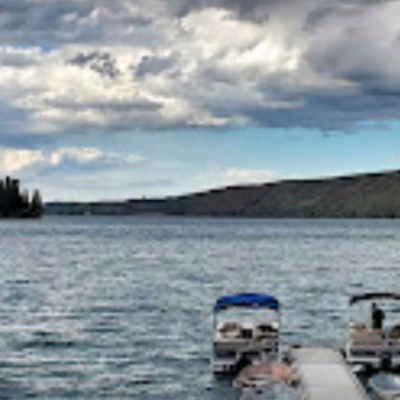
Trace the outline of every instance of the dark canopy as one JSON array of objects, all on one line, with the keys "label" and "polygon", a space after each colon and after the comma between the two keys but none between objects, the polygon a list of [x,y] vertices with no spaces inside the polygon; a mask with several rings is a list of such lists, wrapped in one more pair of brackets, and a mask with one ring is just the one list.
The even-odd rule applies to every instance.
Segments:
[{"label": "dark canopy", "polygon": [[274,310],[278,310],[280,306],[279,301],[275,298],[266,294],[254,293],[241,293],[236,295],[226,296],[222,297],[218,299],[213,308],[214,312],[218,312],[218,311],[232,307],[238,307],[261,308],[266,307]]},{"label": "dark canopy", "polygon": [[368,292],[370,293],[366,293],[357,295],[351,297],[349,301],[350,305],[352,305],[356,303],[361,301],[374,300],[383,300],[387,299],[396,300],[400,300],[400,294],[398,293],[382,292]]}]

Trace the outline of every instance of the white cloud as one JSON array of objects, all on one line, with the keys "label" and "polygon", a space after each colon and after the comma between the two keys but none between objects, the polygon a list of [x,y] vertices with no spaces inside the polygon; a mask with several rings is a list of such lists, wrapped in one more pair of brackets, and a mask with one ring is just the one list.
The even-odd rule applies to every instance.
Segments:
[{"label": "white cloud", "polygon": [[198,0],[191,2],[154,0],[131,2],[116,0],[111,3],[104,0],[70,1],[52,0],[40,1],[14,0],[13,5],[3,4],[0,26],[0,112],[6,126],[31,137],[47,134],[51,138],[78,133],[170,129],[202,126],[215,127],[234,125],[334,128],[347,128],[366,121],[398,118],[399,101],[388,93],[396,94],[400,87],[398,62],[392,58],[399,46],[396,16],[400,10],[399,2],[379,2],[340,0],[322,2],[315,0],[259,0],[248,2],[237,0]]},{"label": "white cloud", "polygon": [[16,173],[36,167],[45,167],[49,170],[56,168],[63,168],[67,165],[71,168],[78,168],[84,166],[90,166],[94,168],[101,168],[105,167],[109,168],[126,165],[134,165],[145,161],[142,157],[133,154],[123,155],[112,152],[106,152],[98,148],[92,147],[65,147],[49,151],[3,148],[0,149],[0,168],[3,173]]},{"label": "white cloud", "polygon": [[75,148],[69,147],[67,148],[62,148],[53,152],[48,155],[48,160],[51,165],[60,165],[63,161],[68,160],[72,160],[78,163],[83,164],[90,163],[98,160],[104,157],[104,154],[102,150],[95,148],[86,147],[80,148]]},{"label": "white cloud", "polygon": [[21,150],[5,149],[3,147],[0,151],[0,169],[3,173],[8,174],[17,173],[23,170],[44,162],[45,158],[41,151],[35,150]]},{"label": "white cloud", "polygon": [[[281,98],[276,90],[269,90],[268,76],[278,81],[277,73],[291,79],[298,69],[300,60],[300,43],[291,39],[282,23],[256,24],[250,21],[235,19],[231,12],[220,8],[199,9],[176,20],[165,3],[152,0],[142,9],[117,0],[113,11],[105,2],[98,5],[90,1],[75,14],[70,7],[62,7],[58,0],[49,1],[62,19],[54,34],[63,33],[65,19],[79,19],[82,37],[71,46],[60,38],[58,46],[40,51],[38,47],[14,50],[9,44],[0,49],[0,100],[26,113],[26,118],[18,121],[20,130],[33,134],[64,135],[102,130],[106,132],[113,131],[151,130],[200,126],[220,126],[236,124],[259,124],[257,113],[260,108],[292,107],[299,105],[297,101]],[[101,33],[106,34],[106,26],[116,36],[116,40],[103,40],[101,45],[85,38],[85,28],[90,31],[92,24],[103,27]],[[14,8],[9,17],[17,17]],[[137,35],[145,29],[146,35]],[[21,8],[25,1],[19,0]],[[140,24],[139,16],[145,19]],[[25,27],[26,31],[33,27]]]},{"label": "white cloud", "polygon": [[47,163],[52,166],[59,166],[64,163],[71,162],[83,165],[95,165],[99,166],[102,165],[110,167],[121,165],[131,165],[140,163],[144,161],[142,157],[132,154],[124,155],[111,152],[107,152],[101,149],[93,147],[63,147],[65,148],[60,148],[49,153],[46,158]]}]

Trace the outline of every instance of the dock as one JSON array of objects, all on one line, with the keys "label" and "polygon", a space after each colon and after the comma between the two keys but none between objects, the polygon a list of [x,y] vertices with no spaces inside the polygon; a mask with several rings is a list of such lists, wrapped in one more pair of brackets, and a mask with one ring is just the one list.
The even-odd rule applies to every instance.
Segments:
[{"label": "dock", "polygon": [[365,390],[339,351],[328,348],[300,348],[291,350],[291,355],[293,359],[295,368],[299,378],[302,393],[304,400],[368,400],[369,398]]}]

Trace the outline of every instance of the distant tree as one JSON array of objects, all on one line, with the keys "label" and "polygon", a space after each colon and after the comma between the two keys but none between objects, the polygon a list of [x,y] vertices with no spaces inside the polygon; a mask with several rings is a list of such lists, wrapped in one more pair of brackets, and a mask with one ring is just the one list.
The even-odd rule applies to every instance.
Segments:
[{"label": "distant tree", "polygon": [[43,213],[43,204],[41,196],[39,191],[35,190],[33,193],[32,200],[30,206],[30,211],[31,217],[40,217]]},{"label": "distant tree", "polygon": [[21,195],[22,208],[27,209],[30,207],[29,192],[26,190],[25,189]]},{"label": "distant tree", "polygon": [[37,218],[41,216],[43,212],[43,205],[40,193],[38,190],[33,191],[32,200],[29,199],[29,192],[26,190],[21,190],[20,181],[7,176],[4,180],[0,179],[0,218]]}]

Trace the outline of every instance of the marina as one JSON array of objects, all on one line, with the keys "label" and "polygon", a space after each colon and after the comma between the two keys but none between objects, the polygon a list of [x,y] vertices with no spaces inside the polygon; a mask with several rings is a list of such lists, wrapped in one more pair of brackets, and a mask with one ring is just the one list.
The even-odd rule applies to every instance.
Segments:
[{"label": "marina", "polygon": [[[351,321],[349,325],[350,336],[344,350],[327,347],[310,347],[292,346],[282,349],[279,333],[281,317],[279,312],[281,304],[275,297],[264,293],[240,293],[219,298],[214,305],[213,371],[217,374],[229,374],[233,376],[233,386],[243,389],[240,400],[288,399],[293,400],[366,400],[371,398],[385,400],[400,399],[400,381],[397,340],[398,325],[383,325],[387,315],[376,302],[400,300],[400,294],[384,292],[368,292],[350,297],[350,305],[362,302],[372,302],[370,320],[365,323]],[[244,309],[251,312],[247,313],[245,323],[233,320],[218,322],[218,314],[225,310]],[[265,319],[260,323],[252,320],[248,315],[260,309],[268,309],[276,312],[277,317],[275,321]]]},{"label": "marina", "polygon": [[0,400],[400,400],[400,56],[400,0],[0,0]]}]

